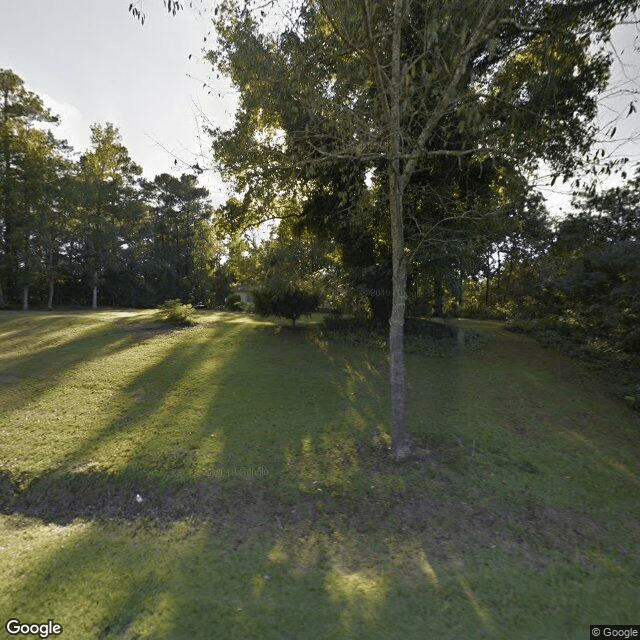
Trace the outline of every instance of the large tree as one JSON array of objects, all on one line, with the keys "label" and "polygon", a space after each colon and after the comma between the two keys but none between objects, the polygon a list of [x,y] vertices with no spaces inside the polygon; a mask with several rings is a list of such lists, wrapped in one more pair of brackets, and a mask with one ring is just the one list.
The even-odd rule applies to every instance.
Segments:
[{"label": "large tree", "polygon": [[16,296],[21,279],[20,254],[29,243],[33,210],[25,198],[31,197],[26,185],[29,180],[33,183],[34,165],[42,148],[43,134],[35,126],[39,124],[57,122],[57,118],[46,108],[38,95],[25,89],[22,79],[10,70],[0,69],[0,277],[0,305],[4,304],[5,290],[9,296]]},{"label": "large tree", "polygon": [[622,185],[597,195],[582,194],[574,203],[580,207],[579,212],[569,216],[558,224],[555,241],[542,262],[547,271],[538,310],[540,314],[558,318],[566,325],[573,325],[576,334],[585,338],[596,337],[637,355],[640,351],[640,169],[636,176]]},{"label": "large tree", "polygon": [[410,443],[405,424],[405,377],[403,338],[409,249],[405,236],[407,190],[416,173],[436,157],[507,158],[531,169],[536,158],[545,158],[557,172],[570,173],[589,144],[593,132],[589,124],[595,113],[595,92],[605,87],[608,57],[591,49],[612,27],[618,17],[638,4],[630,0],[576,0],[569,2],[438,0],[428,3],[409,0],[363,0],[347,3],[337,0],[309,0],[302,3],[281,34],[267,33],[246,7],[229,2],[218,16],[219,47],[209,57],[223,73],[228,74],[241,93],[235,128],[231,132],[214,131],[214,146],[226,174],[234,178],[238,188],[255,201],[267,202],[284,189],[298,189],[329,163],[355,163],[384,177],[387,187],[388,221],[391,239],[393,297],[390,322],[392,431],[393,455],[398,461],[410,456]]},{"label": "large tree", "polygon": [[[211,212],[207,191],[199,186],[195,175],[176,177],[163,173],[141,189],[139,177],[141,170],[131,159],[116,127],[111,124],[91,126],[91,147],[74,163],[67,144],[56,139],[46,125],[56,121],[37,95],[26,90],[21,79],[11,71],[0,70],[0,306],[22,300],[23,309],[27,310],[31,300],[53,306],[55,292],[58,300],[76,304],[87,297],[86,282],[90,286],[92,306],[97,306],[98,284],[104,297],[112,304],[155,305],[170,296],[212,304],[216,295],[212,273],[222,271],[220,261],[221,249],[210,220]],[[222,281],[218,297],[224,298],[226,287]]]},{"label": "large tree", "polygon": [[211,258],[210,218],[212,213],[207,198],[209,194],[205,188],[199,186],[195,175],[183,174],[180,178],[164,173],[155,177],[153,181],[144,182],[144,194],[149,210],[147,222],[145,243],[147,256],[145,271],[152,280],[158,296],[162,295],[163,299],[184,298],[192,302],[199,302],[206,288],[202,283],[207,277],[207,260]]},{"label": "large tree", "polygon": [[104,125],[96,124],[91,126],[91,148],[80,157],[78,177],[77,228],[81,258],[92,292],[92,308],[96,310],[98,302],[98,287],[100,279],[113,264],[126,242],[121,233],[128,216],[137,210],[137,195],[135,186],[142,169],[132,161],[126,148],[123,144],[118,130],[112,123]]},{"label": "large tree", "polygon": [[19,175],[20,185],[18,215],[15,228],[14,250],[18,265],[18,282],[22,290],[22,308],[27,311],[29,304],[29,290],[31,286],[46,281],[49,289],[48,308],[52,306],[54,283],[57,273],[58,260],[64,239],[68,233],[68,215],[66,208],[69,202],[65,195],[65,188],[71,164],[67,156],[68,146],[55,138],[51,132],[24,128],[19,137],[22,150]]}]

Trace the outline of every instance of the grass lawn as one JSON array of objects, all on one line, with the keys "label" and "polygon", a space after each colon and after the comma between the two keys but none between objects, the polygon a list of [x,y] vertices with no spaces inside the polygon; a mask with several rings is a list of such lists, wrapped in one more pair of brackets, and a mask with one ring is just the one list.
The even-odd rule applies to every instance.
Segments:
[{"label": "grass lawn", "polygon": [[99,312],[0,312],[0,621],[58,622],[69,640],[98,639],[425,639],[587,639],[590,624],[638,624],[640,620],[640,419],[578,364],[494,323],[458,322],[486,333],[487,340],[473,349],[407,354],[408,424],[417,449],[415,459],[397,466],[389,458],[387,360],[384,351],[323,336],[311,322],[294,330],[248,316],[225,313],[199,313],[200,325],[178,331],[158,323],[153,312],[107,311]]}]

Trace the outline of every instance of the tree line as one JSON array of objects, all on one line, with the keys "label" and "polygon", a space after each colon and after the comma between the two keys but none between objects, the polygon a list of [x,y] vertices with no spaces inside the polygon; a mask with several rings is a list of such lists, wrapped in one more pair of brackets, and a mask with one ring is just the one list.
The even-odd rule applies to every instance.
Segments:
[{"label": "tree line", "polygon": [[10,70],[0,70],[0,306],[20,306],[26,310],[32,303],[50,308],[59,305],[153,307],[171,297],[215,306],[228,292],[228,281],[219,274],[221,247],[211,223],[212,209],[207,190],[198,185],[197,175],[185,173],[178,177],[163,172],[152,180],[142,178],[142,168],[132,160],[115,125],[109,123],[91,125],[90,147],[78,156],[65,141],[58,140],[50,129],[58,120],[35,93],[26,90],[23,80]]},{"label": "tree line", "polygon": [[636,356],[640,355],[640,169],[634,176],[620,185],[597,194],[581,193],[575,197],[576,212],[554,222],[548,217],[534,228],[524,229],[495,243],[480,272],[467,281],[465,289],[467,299],[463,308],[467,315],[517,320],[536,320],[539,326],[557,332],[575,342],[592,345],[592,349]]}]

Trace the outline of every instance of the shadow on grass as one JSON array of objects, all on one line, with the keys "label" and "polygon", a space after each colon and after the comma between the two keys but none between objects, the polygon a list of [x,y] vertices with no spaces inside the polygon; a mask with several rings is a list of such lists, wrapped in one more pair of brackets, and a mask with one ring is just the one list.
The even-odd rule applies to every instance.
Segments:
[{"label": "shadow on grass", "polygon": [[[37,479],[23,492],[1,481],[2,509],[16,530],[36,526],[41,535],[53,537],[46,546],[16,561],[22,575],[9,596],[10,610],[26,618],[66,616],[59,620],[75,638],[302,638],[513,637],[582,638],[584,620],[598,611],[607,576],[615,574],[625,590],[611,610],[627,621],[634,592],[629,571],[620,564],[621,549],[601,548],[606,531],[588,516],[543,506],[540,487],[532,500],[510,509],[491,493],[504,480],[524,492],[530,484],[520,469],[496,479],[482,460],[492,460],[510,426],[485,408],[475,408],[488,386],[477,381],[483,356],[470,369],[460,360],[440,363],[441,382],[423,379],[428,369],[415,357],[408,358],[413,403],[424,410],[413,415],[410,422],[445,454],[443,461],[432,455],[400,467],[388,460],[384,428],[388,414],[386,361],[384,355],[322,344],[303,331],[280,331],[236,322],[177,335],[159,357],[117,389],[111,416],[66,454],[56,470]],[[523,602],[546,614],[546,622],[517,616]],[[497,370],[488,388],[514,376]],[[476,433],[477,444],[470,450],[467,434]],[[545,486],[555,480],[540,475]]]},{"label": "shadow on grass", "polygon": [[24,619],[43,614],[30,600],[30,581],[38,581],[39,587],[52,589],[47,601],[47,615],[63,624],[64,630],[75,638],[222,638],[333,638],[368,637],[391,638],[412,628],[415,638],[431,615],[445,614],[450,605],[446,600],[448,593],[459,606],[458,616],[465,617],[465,597],[444,579],[441,594],[426,582],[416,590],[421,606],[410,611],[395,590],[394,578],[357,548],[357,539],[346,543],[333,533],[299,529],[295,545],[283,538],[272,523],[265,522],[256,527],[222,527],[212,523],[185,521],[162,528],[140,519],[127,525],[111,525],[99,529],[93,524],[74,524],[63,540],[52,540],[25,582],[18,584],[12,597],[13,605]]},{"label": "shadow on grass", "polygon": [[[383,379],[373,365],[367,361],[369,379],[354,369],[349,360],[310,345],[303,331],[283,335],[230,323],[211,328],[207,326],[174,338],[161,357],[128,380],[109,400],[112,417],[98,422],[82,439],[66,450],[55,469],[21,487],[4,487],[5,512],[16,510],[54,522],[68,522],[77,516],[99,516],[104,506],[104,516],[140,513],[130,504],[133,490],[149,498],[166,490],[171,494],[199,494],[202,488],[262,476],[274,492],[290,502],[300,493],[349,493],[360,481],[360,452],[383,427],[385,404],[378,393]],[[159,513],[175,513],[173,505]]]},{"label": "shadow on grass", "polygon": [[[495,380],[461,358],[437,361],[441,377],[433,381],[410,375],[409,406],[428,409],[409,416],[415,432],[430,447],[413,466],[397,467],[388,460],[386,426],[388,411],[386,362],[384,356],[343,346],[333,348],[314,343],[305,331],[283,331],[229,322],[174,336],[160,357],[128,380],[110,400],[111,415],[65,452],[55,469],[31,480],[26,491],[14,485],[6,474],[2,483],[3,513],[18,512],[52,522],[67,523],[78,517],[133,518],[142,515],[169,520],[190,516],[207,517],[216,513],[215,503],[225,493],[261,493],[263,502],[276,504],[313,519],[332,512],[369,525],[361,504],[365,500],[397,521],[418,521],[442,507],[443,500],[460,504],[471,498],[481,503],[474,511],[492,528],[505,511],[495,509],[496,502],[505,501],[517,523],[532,514],[543,521],[546,495],[554,490],[557,479],[543,472],[545,459],[555,460],[559,471],[567,467],[557,443],[567,430],[550,435],[523,425],[527,441],[512,443],[509,419],[488,411],[480,401],[488,386],[495,389],[504,381],[496,374]],[[600,473],[617,492],[638,479],[621,460]],[[572,482],[564,482],[567,500],[554,509],[559,514],[573,498]],[[536,437],[546,445],[541,453],[531,455],[528,442]],[[433,489],[426,495],[412,494],[413,486],[423,486],[426,478]],[[416,355],[408,358],[409,369],[423,370]],[[417,518],[401,508],[401,504],[413,505]],[[515,372],[505,372],[513,384],[519,384]],[[144,499],[142,506],[133,500],[138,493]],[[515,411],[529,410],[518,401]],[[480,485],[495,488],[487,494]]]},{"label": "shadow on grass", "polygon": [[[354,503],[319,494],[303,496],[297,505],[282,504],[266,482],[235,480],[225,483],[202,483],[158,494],[151,485],[143,488],[145,499],[141,505],[132,500],[110,514],[103,506],[97,520],[87,521],[91,508],[77,512],[83,517],[63,527],[38,525],[38,532],[20,517],[11,518],[15,527],[28,529],[29,552],[24,559],[12,559],[22,577],[13,586],[7,610],[24,619],[54,618],[75,638],[274,638],[402,638],[457,637],[479,638],[516,637],[579,638],[584,620],[600,610],[605,573],[615,573],[620,595],[607,607],[628,622],[634,590],[631,574],[609,551],[601,553],[601,568],[586,556],[579,567],[562,561],[556,549],[513,541],[514,522],[504,521],[490,523],[478,518],[467,505],[403,496],[402,504],[386,504],[379,490]],[[583,550],[585,531],[575,522],[564,553],[571,556],[570,545],[578,542]],[[516,614],[532,605],[545,610],[545,621]],[[38,536],[48,539],[45,549],[37,549]],[[94,487],[102,481],[96,476],[85,478]]]},{"label": "shadow on grass", "polygon": [[[29,402],[33,402],[60,383],[69,372],[79,365],[89,363],[126,350],[151,335],[140,331],[133,331],[102,319],[99,313],[87,314],[22,314],[16,319],[12,313],[0,313],[0,337],[2,348],[0,355],[0,412],[7,418],[13,411],[20,410]],[[174,326],[154,327],[153,331],[176,331]]]}]

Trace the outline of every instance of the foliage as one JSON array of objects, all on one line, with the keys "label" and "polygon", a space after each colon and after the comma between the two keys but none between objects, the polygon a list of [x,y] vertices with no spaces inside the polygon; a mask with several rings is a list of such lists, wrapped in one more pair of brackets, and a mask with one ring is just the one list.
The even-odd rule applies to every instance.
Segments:
[{"label": "foliage", "polygon": [[[332,286],[335,266],[330,256],[332,245],[307,230],[300,229],[289,220],[285,220],[272,230],[270,237],[260,244],[254,243],[249,244],[246,239],[236,239],[234,243],[235,253],[231,267],[238,280],[251,283],[254,287],[254,310],[261,315],[273,315],[291,319],[293,324],[302,315],[309,314],[317,308],[325,292]],[[250,246],[253,252],[246,251]]]},{"label": "foliage", "polygon": [[144,228],[140,232],[139,242],[143,251],[142,260],[156,290],[170,296],[181,296],[195,302],[207,299],[209,292],[207,282],[215,262],[216,243],[209,222],[212,212],[207,200],[208,191],[198,185],[196,175],[184,174],[178,177],[164,173],[155,177],[153,181],[144,181],[142,187],[145,202],[147,206]]},{"label": "foliage", "polygon": [[241,295],[234,293],[228,295],[225,299],[225,306],[228,310],[235,311],[239,311],[241,308]]},{"label": "foliage", "polygon": [[[597,37],[605,37],[618,16],[636,6],[632,1],[575,3],[568,11],[563,5],[498,1],[487,2],[479,12],[476,2],[458,2],[453,21],[449,3],[415,3],[402,0],[382,4],[364,0],[356,5],[311,1],[302,3],[281,33],[269,33],[242,3],[224,2],[218,15],[219,46],[209,54],[210,61],[236,85],[241,97],[232,131],[213,130],[214,148],[225,176],[231,178],[245,198],[241,212],[249,215],[249,222],[282,194],[317,193],[328,173],[338,170],[349,189],[331,189],[332,193],[357,221],[357,204],[368,173],[383,190],[384,216],[391,270],[390,345],[393,407],[392,426],[394,457],[399,460],[409,455],[410,445],[405,426],[403,331],[411,250],[416,250],[406,238],[407,217],[425,223],[420,235],[432,240],[428,231],[441,221],[411,211],[412,181],[441,157],[493,160],[494,165],[530,167],[544,157],[558,173],[572,172],[595,134],[590,124],[595,108],[595,93],[604,87],[609,61],[601,51],[592,51],[590,38],[583,35],[586,27]],[[451,261],[470,254],[462,250],[473,226],[465,223],[452,226],[461,228],[462,242],[448,243],[434,262],[432,246],[430,260],[440,307],[443,270],[452,270]],[[455,181],[442,179],[438,186],[455,192]]]},{"label": "foliage", "polygon": [[191,304],[183,304],[180,299],[171,299],[166,301],[158,307],[160,311],[161,316],[165,322],[183,326],[191,326],[196,324],[195,316],[195,310]]},{"label": "foliage", "polygon": [[0,69],[0,305],[6,304],[14,294],[21,294],[24,309],[28,309],[29,287],[36,283],[43,270],[38,269],[41,263],[48,264],[51,270],[53,260],[50,234],[56,234],[57,226],[53,221],[59,219],[61,209],[58,191],[60,184],[58,172],[62,164],[61,155],[66,147],[49,132],[42,131],[38,126],[54,123],[58,120],[43,104],[39,96],[25,89],[23,81],[13,71]]},{"label": "foliage", "polygon": [[254,303],[254,309],[259,315],[266,316],[273,315],[291,320],[293,327],[298,318],[302,315],[308,315],[315,311],[320,303],[320,294],[315,290],[309,287],[272,281],[259,287],[253,291]]},{"label": "foliage", "polygon": [[142,169],[132,161],[117,129],[111,122],[105,125],[95,124],[91,125],[91,148],[80,157],[77,178],[77,205],[76,210],[78,234],[80,240],[78,256],[84,277],[92,290],[92,308],[98,308],[98,288],[103,274],[118,267],[117,260],[123,247],[122,238],[129,219],[137,214],[135,187],[136,178],[142,173]]},{"label": "foliage", "polygon": [[544,254],[535,258],[534,265],[521,267],[530,273],[537,269],[537,286],[531,293],[531,303],[524,316],[553,319],[564,326],[571,326],[578,339],[601,338],[630,353],[637,352],[639,345],[637,328],[640,323],[640,300],[637,294],[640,289],[640,175],[624,185],[594,196],[585,197],[578,213],[567,216],[557,226],[555,237]]},{"label": "foliage", "polygon": [[184,174],[178,177],[163,173],[148,181],[140,178],[141,168],[131,159],[115,124],[92,124],[90,148],[76,158],[69,147],[44,128],[57,121],[37,95],[26,90],[21,79],[11,71],[0,72],[0,305],[15,307],[20,301],[26,310],[31,301],[39,305],[105,303],[114,306],[157,306],[163,299],[176,297],[210,306],[222,305],[230,284],[222,263],[223,247],[214,228],[207,190],[199,186],[195,175]]},{"label": "foliage", "polygon": [[554,231],[543,219],[507,244],[499,244],[493,268],[484,272],[484,277],[466,282],[464,310],[467,316],[511,319],[513,328],[532,334],[543,343],[563,350],[609,372],[620,397],[640,396],[639,360],[640,348],[640,244],[640,174],[624,184],[599,194],[585,193],[575,203],[580,209],[559,221]]}]

